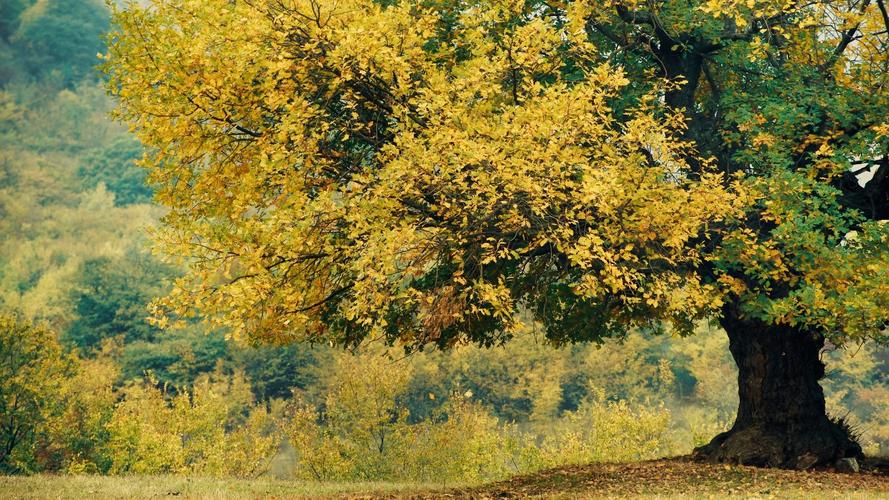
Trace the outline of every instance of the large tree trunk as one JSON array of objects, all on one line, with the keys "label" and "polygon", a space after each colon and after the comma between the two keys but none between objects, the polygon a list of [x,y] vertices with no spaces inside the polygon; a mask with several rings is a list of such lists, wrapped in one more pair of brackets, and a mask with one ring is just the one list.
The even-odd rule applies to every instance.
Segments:
[{"label": "large tree trunk", "polygon": [[722,324],[729,336],[730,350],[738,366],[739,406],[735,423],[730,430],[715,437],[711,443],[695,450],[696,457],[712,461],[785,468],[806,468],[833,463],[840,458],[861,457],[861,448],[849,434],[847,427],[827,418],[823,390],[818,382],[824,375],[824,366],[820,359],[820,352],[825,342],[822,336],[784,325],[770,325],[754,319],[742,319],[732,307],[725,312]]}]

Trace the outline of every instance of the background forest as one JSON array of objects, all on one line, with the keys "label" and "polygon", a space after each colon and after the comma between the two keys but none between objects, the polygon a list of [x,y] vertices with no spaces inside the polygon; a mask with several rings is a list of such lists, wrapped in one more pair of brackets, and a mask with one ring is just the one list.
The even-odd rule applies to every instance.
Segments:
[{"label": "background forest", "polygon": [[[106,6],[98,0],[4,0],[0,6],[0,307],[0,470],[7,472],[187,473],[254,477],[265,474],[314,480],[400,479],[475,482],[567,463],[637,459],[685,453],[730,425],[737,402],[735,375],[724,334],[715,325],[699,324],[699,335],[688,338],[639,332],[619,342],[554,349],[532,327],[503,349],[458,348],[449,353],[425,352],[408,357],[372,344],[357,354],[319,345],[251,346],[196,324],[164,332],[146,321],[150,300],[165,293],[180,270],[151,253],[148,233],[161,214],[137,164],[142,149],[125,128],[110,119],[111,103],[94,68],[104,50],[101,36],[110,23]],[[865,345],[850,351],[828,351],[825,356],[844,358],[824,381],[831,412],[853,423],[868,454],[889,453],[889,351]]]}]

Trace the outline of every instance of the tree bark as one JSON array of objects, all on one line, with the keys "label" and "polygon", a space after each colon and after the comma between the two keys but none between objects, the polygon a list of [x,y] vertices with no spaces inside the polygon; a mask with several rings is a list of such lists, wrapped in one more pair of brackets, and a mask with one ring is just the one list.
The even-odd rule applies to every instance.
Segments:
[{"label": "tree bark", "polygon": [[832,420],[827,416],[823,391],[818,381],[824,376],[824,365],[819,356],[824,343],[823,336],[785,325],[772,325],[753,319],[741,317],[733,307],[725,310],[722,325],[728,334],[730,350],[738,366],[739,407],[735,423],[729,431],[718,435],[708,444],[695,450],[695,456],[708,461],[738,463],[748,465],[802,469],[832,464],[841,458],[852,457],[861,458],[863,453],[844,423]]}]

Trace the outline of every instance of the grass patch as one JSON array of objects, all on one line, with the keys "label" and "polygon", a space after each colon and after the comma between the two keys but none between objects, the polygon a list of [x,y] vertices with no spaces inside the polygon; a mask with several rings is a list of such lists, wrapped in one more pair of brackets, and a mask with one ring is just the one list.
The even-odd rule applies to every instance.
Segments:
[{"label": "grass patch", "polygon": [[391,483],[380,482],[328,483],[316,483],[265,478],[250,480],[201,477],[166,476],[102,476],[80,475],[50,475],[43,474],[31,476],[0,476],[0,498],[33,499],[78,499],[89,498],[93,500],[105,498],[125,499],[146,498],[201,498],[224,499],[263,498],[294,498],[340,496],[409,496],[421,493],[432,494],[445,490],[443,486],[431,484]]}]

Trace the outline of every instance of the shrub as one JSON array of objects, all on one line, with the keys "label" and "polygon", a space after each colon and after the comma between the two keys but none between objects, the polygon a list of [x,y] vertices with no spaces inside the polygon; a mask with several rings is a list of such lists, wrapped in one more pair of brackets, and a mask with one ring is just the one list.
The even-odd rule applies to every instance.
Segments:
[{"label": "shrub", "polygon": [[410,480],[423,481],[437,480],[442,482],[475,483],[502,479],[521,471],[523,461],[521,457],[527,444],[528,436],[520,433],[514,425],[501,423],[489,410],[480,404],[460,397],[454,397],[440,410],[443,420],[428,420],[412,428],[412,442],[405,454],[405,468],[411,472]]},{"label": "shrub", "polygon": [[537,456],[533,453],[527,454],[531,461],[531,467],[551,467],[559,465],[598,462],[632,461],[655,458],[663,455],[668,445],[667,433],[670,422],[670,412],[661,406],[652,408],[639,404],[631,405],[626,401],[607,401],[603,391],[593,388],[578,410],[564,414],[542,440]]},{"label": "shrub", "polygon": [[254,405],[247,381],[240,373],[226,378],[218,375],[214,377],[203,376],[190,391],[182,390],[171,396],[162,389],[157,388],[151,379],[143,383],[130,386],[124,392],[125,398],[115,409],[109,426],[110,436],[108,447],[112,462],[110,472],[154,474],[160,473],[195,474],[218,476],[254,477],[264,472],[277,448],[279,440],[274,419],[263,405]]},{"label": "shrub", "polygon": [[60,389],[62,397],[61,412],[47,422],[47,429],[37,446],[39,469],[43,471],[62,471],[72,473],[106,473],[111,464],[105,448],[109,435],[107,427],[111,419],[117,395],[112,387],[118,376],[118,369],[111,356],[118,346],[108,341],[95,359],[82,359],[78,361],[76,373],[62,382]]},{"label": "shrub", "polygon": [[63,388],[65,380],[74,375],[76,366],[73,359],[64,352],[59,343],[56,334],[43,325],[34,325],[12,314],[0,314],[0,472],[29,472],[39,468],[38,443],[50,433],[49,423],[65,410]]},{"label": "shrub", "polygon": [[296,404],[286,433],[299,454],[297,476],[308,479],[323,480],[366,480],[398,477],[402,472],[396,464],[408,438],[407,409],[397,401],[405,392],[410,375],[409,364],[393,362],[379,354],[366,353],[360,356],[342,355],[338,356],[325,383],[327,391],[320,408],[301,402]]}]

